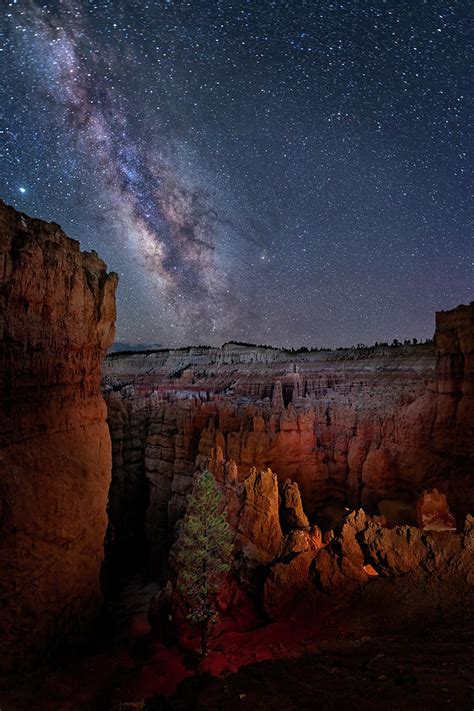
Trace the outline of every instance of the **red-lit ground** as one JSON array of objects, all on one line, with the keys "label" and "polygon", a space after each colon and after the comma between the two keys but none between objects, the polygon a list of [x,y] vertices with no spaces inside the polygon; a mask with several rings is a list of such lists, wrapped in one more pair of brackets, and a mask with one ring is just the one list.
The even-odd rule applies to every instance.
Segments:
[{"label": "red-lit ground", "polygon": [[446,611],[414,606],[407,596],[394,594],[391,582],[382,594],[364,595],[350,607],[336,607],[328,600],[319,604],[316,610],[301,610],[290,618],[241,633],[228,632],[211,641],[209,656],[195,673],[196,658],[191,649],[185,652],[167,648],[151,639],[145,614],[138,614],[129,619],[126,637],[104,653],[66,660],[53,671],[21,679],[14,693],[2,694],[1,711],[19,711],[33,709],[40,711],[107,711],[127,702],[139,702],[147,698],[146,709],[271,709],[362,709],[472,709],[474,705],[474,641],[473,606],[469,604],[461,609]]}]

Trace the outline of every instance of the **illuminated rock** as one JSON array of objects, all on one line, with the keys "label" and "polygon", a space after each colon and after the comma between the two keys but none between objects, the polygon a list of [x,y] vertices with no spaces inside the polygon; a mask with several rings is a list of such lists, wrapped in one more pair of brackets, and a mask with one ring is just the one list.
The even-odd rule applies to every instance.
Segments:
[{"label": "illuminated rock", "polygon": [[298,485],[294,482],[287,479],[281,487],[283,524],[287,530],[292,528],[305,529],[309,529],[309,522],[304,512]]},{"label": "illuminated rock", "polygon": [[417,504],[417,512],[418,526],[424,530],[456,530],[456,523],[454,518],[450,511],[444,494],[436,489],[423,492],[418,499]]},{"label": "illuminated rock", "polygon": [[275,474],[269,469],[258,472],[254,468],[243,483],[244,489],[244,503],[239,519],[239,534],[242,548],[246,558],[251,560],[255,564],[267,564],[277,556],[280,550],[283,538],[279,516],[279,503],[278,480]]},{"label": "illuminated rock", "polygon": [[318,589],[328,594],[351,595],[354,590],[367,584],[371,578],[394,578],[411,574],[409,579],[413,594],[424,595],[423,590],[429,591],[430,584],[442,591],[445,584],[446,599],[460,598],[467,588],[474,586],[473,564],[474,556],[474,518],[468,515],[463,532],[458,534],[453,530],[424,530],[408,526],[385,527],[375,522],[362,511],[350,513],[343,525],[333,535],[326,546],[315,554],[310,570],[310,575]]},{"label": "illuminated rock", "polygon": [[340,528],[333,536],[327,546],[317,552],[311,564],[310,575],[317,588],[326,593],[338,593],[347,594],[368,581],[369,575],[364,566],[366,562],[361,548],[356,536],[364,529],[367,521],[365,513],[360,510],[351,513],[346,519]]},{"label": "illuminated rock", "polygon": [[107,519],[106,507],[112,467],[110,437],[106,421],[106,407],[100,391],[100,364],[114,337],[116,275],[107,273],[106,266],[95,253],[80,252],[79,243],[67,237],[57,225],[29,218],[0,203],[0,500],[1,504],[0,559],[0,633],[2,649],[0,664],[7,666],[26,664],[85,632],[102,604],[99,577]]}]

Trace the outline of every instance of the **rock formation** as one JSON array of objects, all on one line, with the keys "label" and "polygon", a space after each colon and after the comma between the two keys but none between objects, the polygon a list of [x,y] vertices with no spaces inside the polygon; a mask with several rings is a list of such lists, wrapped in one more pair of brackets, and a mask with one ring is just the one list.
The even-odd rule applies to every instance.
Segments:
[{"label": "rock formation", "polygon": [[456,530],[456,522],[448,506],[445,495],[436,489],[423,492],[418,499],[417,504],[417,513],[418,527],[424,530]]},{"label": "rock formation", "polygon": [[114,336],[116,275],[107,273],[106,266],[95,253],[80,252],[79,243],[67,237],[57,225],[29,218],[0,203],[0,528],[1,607],[0,616],[1,664],[7,667],[24,664],[84,630],[96,612],[101,599],[99,577],[107,519],[105,510],[111,474],[111,451],[105,405],[100,390],[101,361]]},{"label": "rock formation", "polygon": [[466,514],[473,512],[474,404],[474,302],[449,311],[441,312],[436,315],[435,343],[437,354],[436,378],[434,382],[436,411],[431,434],[431,447],[441,463],[447,485],[445,492],[458,521],[463,522]]},{"label": "rock formation", "polygon": [[[310,527],[303,509],[297,484],[287,480],[281,485],[270,469],[259,471],[254,468],[242,482],[221,478],[220,485],[226,501],[228,520],[235,534],[234,559],[231,576],[224,582],[219,598],[219,608],[223,616],[217,632],[234,627],[239,631],[245,623],[241,610],[254,604],[254,615],[265,613],[267,619],[277,619],[294,612],[299,607],[320,606],[323,601],[320,594],[342,601],[353,596],[372,582],[371,594],[388,595],[383,585],[390,580],[392,585],[400,577],[404,577],[404,585],[389,590],[390,595],[413,602],[411,613],[417,606],[446,607],[474,601],[474,517],[467,515],[464,530],[459,533],[453,528],[445,498],[436,490],[423,492],[418,508],[423,514],[420,527],[406,526],[389,527],[383,517],[370,517],[361,509],[347,513],[343,522],[323,538],[317,526]],[[232,462],[226,467],[215,454],[211,461],[216,477],[233,470]],[[177,595],[176,609],[181,605]]]},{"label": "rock formation", "polygon": [[[250,609],[256,601],[258,606],[253,608],[253,620],[258,612],[264,611],[269,618],[275,618],[291,605],[297,602],[312,586],[309,571],[315,552],[322,547],[322,535],[317,526],[310,527],[303,509],[297,484],[287,480],[280,488],[276,475],[269,469],[258,471],[254,468],[242,482],[237,482],[232,476],[235,463],[229,462],[224,465],[215,454],[210,462],[210,468],[220,485],[226,507],[226,516],[234,535],[234,558],[231,572],[219,596],[219,609],[228,617],[238,621],[237,627],[243,623],[242,608]],[[156,619],[157,599],[150,609],[151,616]],[[178,576],[179,570],[175,568],[171,555],[174,577]],[[177,595],[175,607],[181,606]],[[224,470],[225,476],[219,477]]]},{"label": "rock formation", "polygon": [[[467,513],[474,510],[473,375],[474,304],[438,314],[435,343],[406,346],[293,353],[275,349],[228,344],[222,348],[193,348],[108,356],[104,364],[103,383],[107,401],[114,456],[113,484],[109,509],[111,526],[110,549],[121,551],[142,549],[143,534],[150,545],[152,573],[158,571],[172,539],[174,524],[183,513],[193,473],[216,455],[221,462],[233,460],[233,476],[243,481],[254,466],[258,471],[270,468],[282,484],[288,478],[297,484],[307,517],[330,529],[343,517],[345,507],[363,507],[372,514],[383,514],[389,524],[417,525],[416,501],[423,490],[436,487],[446,498],[460,529]],[[299,515],[297,501],[292,516]],[[126,499],[127,517],[122,516]]]},{"label": "rock formation", "polygon": [[284,526],[289,529],[293,528],[300,529],[305,529],[309,528],[309,522],[303,509],[299,487],[288,479],[287,478],[282,487],[282,492],[284,516]]},{"label": "rock formation", "polygon": [[283,539],[279,516],[279,503],[278,480],[275,474],[269,469],[258,472],[255,467],[243,483],[244,491],[244,503],[239,518],[238,530],[240,535],[242,548],[255,565],[265,565],[275,558],[280,551]]},{"label": "rock formation", "polygon": [[329,543],[315,554],[309,573],[317,588],[330,595],[339,594],[343,596],[366,584],[372,577],[395,578],[406,575],[405,582],[409,581],[410,593],[421,597],[438,586],[445,603],[450,603],[455,599],[459,602],[466,593],[472,599],[474,591],[474,517],[467,515],[464,530],[459,533],[452,530],[425,530],[407,526],[386,527],[372,521],[361,509],[351,513]]},{"label": "rock formation", "polygon": [[[0,599],[1,666],[9,670],[25,666],[88,632],[102,599],[99,573],[108,584],[138,567],[162,583],[173,576],[173,561],[167,561],[176,523],[183,515],[195,472],[206,467],[213,472],[226,498],[229,522],[235,533],[235,560],[218,599],[221,631],[241,630],[265,619],[277,619],[310,599],[317,604],[356,595],[359,602],[414,601],[438,611],[450,604],[459,609],[472,604],[474,544],[474,435],[474,304],[438,314],[434,344],[308,352],[294,352],[229,343],[221,348],[191,348],[109,356],[103,368],[102,381],[108,412],[100,391],[101,363],[114,335],[116,278],[94,252],[85,253],[55,225],[31,219],[0,203]],[[150,607],[150,622],[162,641],[175,642],[175,623],[183,613],[169,584]]]}]

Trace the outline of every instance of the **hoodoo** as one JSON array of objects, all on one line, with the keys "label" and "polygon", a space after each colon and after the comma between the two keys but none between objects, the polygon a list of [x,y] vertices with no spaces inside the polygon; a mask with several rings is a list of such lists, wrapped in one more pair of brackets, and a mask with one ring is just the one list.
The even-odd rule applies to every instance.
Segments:
[{"label": "hoodoo", "polygon": [[174,525],[183,512],[195,470],[206,466],[216,452],[222,460],[232,461],[241,480],[254,468],[272,468],[288,496],[290,491],[283,486],[287,477],[298,484],[306,515],[331,528],[347,508],[363,507],[370,513],[385,516],[389,524],[417,524],[417,499],[426,489],[439,488],[456,518],[459,531],[463,528],[465,517],[474,508],[474,481],[471,474],[474,455],[473,355],[474,307],[473,303],[437,314],[435,344],[295,353],[228,343],[224,348],[163,350],[146,353],[110,354],[104,363],[104,381],[114,456],[113,476],[109,512],[114,535],[111,546],[123,563],[128,554],[134,559],[147,540],[154,570],[171,538]]},{"label": "hoodoo", "polygon": [[0,580],[0,620],[1,666],[20,667],[87,632],[101,602],[99,577],[107,521],[106,505],[111,474],[111,451],[105,404],[100,391],[100,368],[106,350],[113,341],[115,329],[115,291],[118,279],[95,253],[81,252],[79,243],[67,237],[58,225],[30,218],[0,203]]}]

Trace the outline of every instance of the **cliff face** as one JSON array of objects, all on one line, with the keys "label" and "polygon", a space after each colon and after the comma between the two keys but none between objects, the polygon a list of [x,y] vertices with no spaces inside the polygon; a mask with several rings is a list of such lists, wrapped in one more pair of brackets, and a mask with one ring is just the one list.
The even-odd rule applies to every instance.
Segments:
[{"label": "cliff face", "polygon": [[[104,365],[104,379],[114,454],[114,469],[110,504],[111,550],[133,549],[133,536],[145,536],[150,546],[152,570],[158,572],[176,520],[182,515],[194,470],[206,466],[210,458],[233,461],[241,481],[253,467],[273,469],[281,483],[287,478],[297,483],[310,521],[331,527],[344,507],[363,506],[371,512],[384,514],[390,523],[416,524],[416,499],[422,490],[435,486],[445,493],[460,525],[474,504],[473,462],[472,349],[474,304],[438,314],[435,351],[430,345],[298,354],[229,344],[222,349],[187,349],[108,357]],[[119,513],[122,499],[126,491],[129,522],[124,527]]]},{"label": "cliff face", "polygon": [[451,311],[437,313],[435,343],[437,354],[437,373],[435,388],[436,415],[432,431],[432,447],[441,460],[450,465],[450,486],[453,502],[459,509],[462,516],[472,512],[474,479],[474,301],[469,305],[463,305]]},{"label": "cliff face", "polygon": [[111,450],[105,406],[100,390],[100,366],[106,350],[114,339],[116,275],[107,273],[106,266],[95,253],[80,252],[79,244],[65,235],[57,225],[31,219],[0,203],[0,558],[1,578],[0,637],[2,645],[1,663],[6,666],[26,664],[47,648],[52,648],[85,629],[96,612],[101,598],[99,578],[107,520],[105,511],[111,474]]}]

